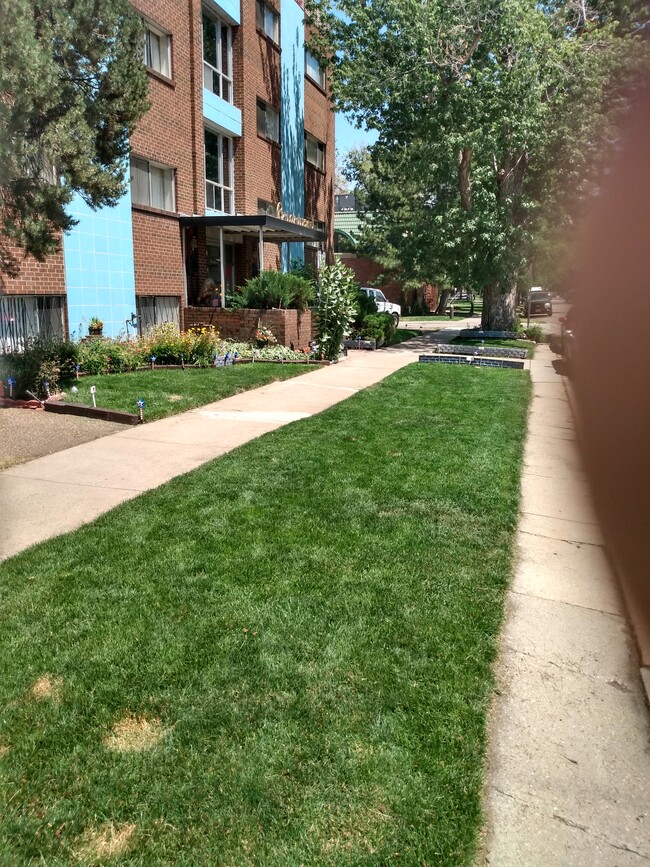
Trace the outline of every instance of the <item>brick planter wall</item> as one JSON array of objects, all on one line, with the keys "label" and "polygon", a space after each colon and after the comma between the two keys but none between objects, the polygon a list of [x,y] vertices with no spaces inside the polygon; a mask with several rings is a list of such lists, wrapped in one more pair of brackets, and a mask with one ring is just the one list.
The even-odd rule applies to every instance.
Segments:
[{"label": "brick planter wall", "polygon": [[184,310],[185,329],[195,326],[214,326],[223,338],[249,342],[254,342],[258,323],[271,329],[279,344],[291,347],[298,350],[308,346],[312,336],[312,317],[310,311],[274,309],[270,310],[210,308],[206,307],[189,307]]}]

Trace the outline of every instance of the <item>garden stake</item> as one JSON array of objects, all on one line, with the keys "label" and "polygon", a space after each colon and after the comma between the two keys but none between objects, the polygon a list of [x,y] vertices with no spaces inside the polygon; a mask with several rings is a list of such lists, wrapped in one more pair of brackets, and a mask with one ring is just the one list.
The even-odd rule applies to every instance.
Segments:
[{"label": "garden stake", "polygon": [[75,364],[75,376],[77,380],[79,379],[80,369],[80,364],[76,363],[78,364]]},{"label": "garden stake", "polygon": [[185,369],[184,361],[184,357],[182,353],[180,356],[181,369]]},{"label": "garden stake", "polygon": [[90,388],[91,395],[93,404],[93,407],[96,408],[96,386],[92,385]]},{"label": "garden stake", "polygon": [[7,381],[8,385],[9,393],[9,398],[13,398],[13,388],[15,384],[15,380],[13,376],[9,376]]},{"label": "garden stake", "polygon": [[140,397],[137,401],[139,420],[140,424],[144,422],[143,410],[145,405],[145,401],[141,398]]},{"label": "garden stake", "polygon": [[213,364],[216,368],[217,364],[217,354],[218,353],[214,352],[213,357]]},{"label": "garden stake", "polygon": [[45,381],[44,380],[43,384],[46,396],[46,399],[49,399],[51,397],[50,386],[49,382]]},{"label": "garden stake", "polygon": [[155,355],[151,355],[150,359],[151,363],[151,369],[153,370],[155,369],[155,365],[156,357]]}]

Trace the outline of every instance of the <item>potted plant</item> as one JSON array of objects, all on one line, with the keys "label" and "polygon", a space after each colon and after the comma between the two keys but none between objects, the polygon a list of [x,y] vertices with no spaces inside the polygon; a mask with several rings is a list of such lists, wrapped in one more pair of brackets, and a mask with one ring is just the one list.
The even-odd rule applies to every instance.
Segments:
[{"label": "potted plant", "polygon": [[273,345],[277,344],[277,340],[269,327],[263,326],[258,321],[258,327],[255,333],[256,346],[261,349]]},{"label": "potted plant", "polygon": [[88,332],[90,336],[101,336],[103,332],[103,321],[96,317],[92,317],[89,321],[88,326]]}]

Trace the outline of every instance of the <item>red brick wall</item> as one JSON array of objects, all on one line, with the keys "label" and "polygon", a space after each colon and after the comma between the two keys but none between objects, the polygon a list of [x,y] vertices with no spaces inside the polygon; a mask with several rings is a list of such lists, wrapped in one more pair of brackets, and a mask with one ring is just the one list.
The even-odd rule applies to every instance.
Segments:
[{"label": "red brick wall", "polygon": [[[204,205],[201,38],[201,7],[199,1],[183,2],[176,0],[134,0],[134,6],[155,25],[170,33],[172,50],[171,81],[153,73],[149,73],[149,96],[151,108],[140,122],[131,139],[132,154],[175,168],[175,211],[186,213],[203,213]],[[132,210],[136,291],[137,295],[175,295],[182,298],[184,291],[184,268],[180,228],[176,216],[135,206]]]},{"label": "red brick wall", "polygon": [[[241,25],[235,29],[233,43],[234,103],[242,112],[242,136],[235,146],[235,197],[237,213],[256,215],[258,198],[275,203],[281,198],[281,149],[279,145],[268,141],[257,135],[257,98],[261,99],[279,110],[281,106],[280,83],[281,77],[280,48],[256,29],[256,4],[250,0],[241,3]],[[280,12],[279,0],[266,0]]]},{"label": "red brick wall", "polygon": [[404,294],[402,282],[394,281],[378,285],[376,281],[380,274],[384,271],[384,267],[372,259],[352,254],[339,254],[342,263],[354,271],[357,280],[361,286],[376,286],[381,289],[390,301],[400,305],[404,304]]},{"label": "red brick wall", "polygon": [[[327,261],[331,262],[333,258],[333,183],[335,156],[335,143],[334,116],[329,99],[329,84],[327,80],[324,92],[311,78],[304,76],[305,102],[305,130],[325,145],[325,173],[305,162],[305,215],[312,219],[325,222],[328,233],[326,248]],[[309,29],[305,30],[305,41],[309,39]]]},{"label": "red brick wall", "polygon": [[215,327],[223,338],[239,340],[245,342],[254,342],[254,336],[259,324],[270,328],[280,345],[291,346],[297,350],[307,347],[312,337],[312,317],[310,311],[285,310],[269,310],[231,309],[196,307],[186,309],[184,319],[186,328],[198,325]]},{"label": "red brick wall", "polygon": [[175,216],[163,217],[141,212],[133,212],[133,229],[136,291],[138,295],[182,295],[184,288],[184,266],[181,247],[181,231],[178,220]]},{"label": "red brick wall", "polygon": [[11,247],[20,268],[20,273],[15,279],[4,275],[0,276],[0,294],[9,295],[64,295],[66,291],[63,252],[61,244],[59,250],[47,258],[46,262],[40,262],[30,256],[25,256],[23,251],[15,247]]}]

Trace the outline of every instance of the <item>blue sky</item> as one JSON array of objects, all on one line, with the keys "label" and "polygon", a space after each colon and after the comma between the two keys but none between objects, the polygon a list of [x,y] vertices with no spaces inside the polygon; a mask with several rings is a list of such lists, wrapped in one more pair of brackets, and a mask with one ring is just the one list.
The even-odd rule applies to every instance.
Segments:
[{"label": "blue sky", "polygon": [[367,131],[362,129],[356,129],[350,122],[345,115],[337,112],[336,117],[335,141],[337,151],[343,156],[353,147],[361,146],[373,143],[377,139],[378,135],[376,130]]}]

